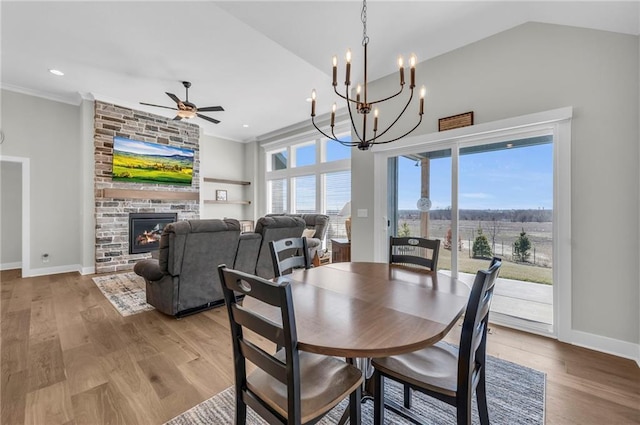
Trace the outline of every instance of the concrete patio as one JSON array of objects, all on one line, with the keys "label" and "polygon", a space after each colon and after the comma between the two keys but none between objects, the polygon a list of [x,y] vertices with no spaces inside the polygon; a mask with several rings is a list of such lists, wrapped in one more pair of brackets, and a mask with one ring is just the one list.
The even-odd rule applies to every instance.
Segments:
[{"label": "concrete patio", "polygon": [[[508,279],[498,278],[494,292],[494,297],[492,302],[491,311],[512,317],[518,318],[529,321],[550,325],[553,323],[553,287],[549,285]],[[472,274],[460,273],[458,278],[462,281],[470,285],[472,284],[475,276]],[[445,273],[449,271],[440,271]]]}]

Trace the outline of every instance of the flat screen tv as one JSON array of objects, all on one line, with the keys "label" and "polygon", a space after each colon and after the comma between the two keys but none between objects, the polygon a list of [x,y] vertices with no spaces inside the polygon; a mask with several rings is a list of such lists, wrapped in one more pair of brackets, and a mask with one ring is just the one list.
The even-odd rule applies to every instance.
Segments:
[{"label": "flat screen tv", "polygon": [[194,150],[141,141],[133,140],[116,136],[114,137],[112,178],[116,181],[122,181],[136,183],[149,183],[179,185],[192,185]]}]

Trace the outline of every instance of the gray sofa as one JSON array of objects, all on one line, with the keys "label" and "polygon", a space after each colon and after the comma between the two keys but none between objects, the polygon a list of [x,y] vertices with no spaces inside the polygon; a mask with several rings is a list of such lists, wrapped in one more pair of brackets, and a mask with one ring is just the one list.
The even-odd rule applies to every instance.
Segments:
[{"label": "gray sofa", "polygon": [[234,219],[208,219],[183,221],[169,224],[165,227],[161,236],[158,259],[147,259],[137,262],[134,267],[134,272],[145,279],[147,302],[163,313],[175,316],[180,316],[224,303],[217,267],[222,264],[250,273],[254,272],[261,239],[259,234],[240,234],[240,223]]},{"label": "gray sofa", "polygon": [[310,229],[314,231],[313,235],[307,238],[307,244],[309,251],[309,258],[313,259],[317,251],[321,248],[323,239],[324,239],[327,231],[328,230],[329,216],[327,215],[315,213],[311,214],[292,214],[285,213],[281,214],[269,214],[265,217],[285,216],[283,217],[294,217],[301,218],[305,223],[305,229]]},{"label": "gray sofa", "polygon": [[272,241],[288,238],[302,236],[303,231],[306,227],[305,221],[299,217],[293,217],[281,215],[272,215],[263,217],[256,222],[255,233],[261,235],[261,242],[257,262],[255,268],[255,274],[261,277],[269,279],[275,276],[269,244]]},{"label": "gray sofa", "polygon": [[147,302],[163,313],[174,316],[181,316],[219,305],[224,302],[217,268],[221,263],[235,269],[267,278],[274,278],[274,270],[269,246],[269,242],[285,238],[302,236],[303,230],[317,222],[321,226],[315,234],[324,234],[326,228],[321,217],[316,220],[309,214],[306,221],[301,216],[287,215],[266,216],[258,219],[254,233],[241,233],[239,221],[234,219],[209,219],[182,221],[169,224],[165,227],[161,236],[158,259],[147,259],[136,262],[134,272],[145,279]]}]

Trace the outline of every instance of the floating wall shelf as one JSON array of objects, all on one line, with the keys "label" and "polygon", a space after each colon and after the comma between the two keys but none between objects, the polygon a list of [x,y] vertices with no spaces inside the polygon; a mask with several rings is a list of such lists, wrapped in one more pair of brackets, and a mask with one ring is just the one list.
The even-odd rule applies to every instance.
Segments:
[{"label": "floating wall shelf", "polygon": [[[247,186],[251,184],[251,182],[247,181],[236,180],[204,177],[203,178],[203,183],[218,183],[224,185],[236,185]],[[208,199],[204,199],[204,204],[223,204],[250,205],[252,201],[246,200],[222,200]],[[203,193],[208,193],[204,190],[203,188]]]},{"label": "floating wall shelf", "polygon": [[242,200],[236,201],[230,201],[210,200],[204,200],[204,203],[213,204],[240,204],[247,205],[251,204],[251,201],[240,201]]},{"label": "floating wall shelf", "polygon": [[248,181],[231,180],[225,179],[211,178],[205,177],[203,178],[204,182],[219,183],[227,184],[244,185],[249,185],[252,183]]}]

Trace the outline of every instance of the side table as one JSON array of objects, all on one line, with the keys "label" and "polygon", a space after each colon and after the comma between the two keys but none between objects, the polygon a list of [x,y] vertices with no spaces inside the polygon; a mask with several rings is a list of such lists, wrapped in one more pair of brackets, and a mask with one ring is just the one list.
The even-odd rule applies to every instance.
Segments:
[{"label": "side table", "polygon": [[332,248],[332,263],[345,262],[351,262],[350,247],[350,241],[347,239],[331,239]]}]

